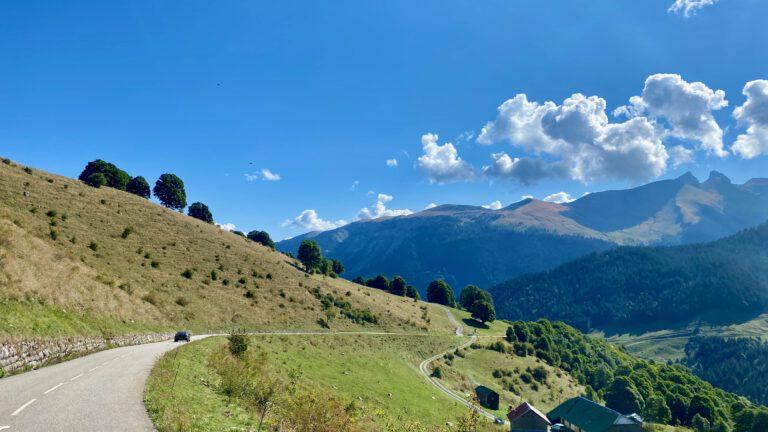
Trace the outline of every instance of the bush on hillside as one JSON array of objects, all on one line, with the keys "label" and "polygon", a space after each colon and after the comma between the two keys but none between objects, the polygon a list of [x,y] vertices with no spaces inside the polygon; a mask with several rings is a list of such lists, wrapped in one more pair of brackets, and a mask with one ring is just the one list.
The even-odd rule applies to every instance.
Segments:
[{"label": "bush on hillside", "polygon": [[249,344],[247,336],[243,332],[235,331],[233,330],[228,337],[228,344],[229,352],[236,357],[242,358],[248,349],[249,348]]},{"label": "bush on hillside", "polygon": [[263,245],[270,248],[275,249],[275,244],[268,233],[265,231],[253,230],[248,233],[247,236],[250,240]]},{"label": "bush on hillside", "polygon": [[412,298],[416,300],[420,300],[420,295],[418,291],[415,287],[411,285],[407,285],[406,288],[406,297]]},{"label": "bush on hillside", "polygon": [[153,191],[154,195],[158,198],[162,205],[168,208],[176,210],[182,210],[186,205],[186,194],[183,181],[176,175],[169,173],[165,173],[160,176],[155,185]]},{"label": "bush on hillside", "polygon": [[493,304],[492,296],[487,292],[474,285],[467,285],[461,292],[459,298],[459,302],[465,310],[469,311],[473,304],[478,301],[483,300]]},{"label": "bush on hillside", "polygon": [[331,260],[331,269],[333,273],[337,275],[341,275],[345,270],[345,268],[342,262],[335,258]]},{"label": "bush on hillside", "polygon": [[431,281],[427,289],[427,300],[430,302],[452,307],[456,307],[456,303],[454,297],[453,290],[443,279]]},{"label": "bush on hillside", "polygon": [[471,313],[472,318],[484,323],[487,322],[491,322],[495,321],[496,317],[495,310],[492,304],[485,300],[478,300],[473,303],[469,309]]},{"label": "bush on hillside", "polygon": [[407,287],[406,281],[400,276],[395,276],[392,281],[390,285],[390,289],[389,290],[391,294],[399,296],[405,296]]},{"label": "bush on hillside", "polygon": [[126,191],[135,195],[145,198],[150,198],[151,194],[150,188],[149,184],[145,178],[141,176],[138,176],[131,179],[127,184]]},{"label": "bush on hillside", "polygon": [[385,276],[380,274],[374,278],[366,280],[366,285],[370,287],[386,291],[388,291],[390,287],[390,282]]},{"label": "bush on hillside", "polygon": [[314,270],[318,270],[322,264],[324,260],[322,253],[317,243],[312,240],[303,240],[298,250],[297,255],[298,259],[304,266],[306,271],[310,272]]},{"label": "bush on hillside", "polygon": [[[128,173],[118,168],[114,164],[98,159],[88,163],[80,175],[78,179],[94,187],[107,186],[121,190],[125,190],[131,178]],[[103,176],[105,183],[101,184],[99,173]]]},{"label": "bush on hillside", "polygon": [[107,185],[108,182],[106,176],[102,173],[93,173],[83,179],[83,182],[95,188],[99,188]]},{"label": "bush on hillside", "polygon": [[198,219],[207,223],[213,223],[213,217],[207,205],[200,202],[195,202],[190,205],[188,209],[188,216]]}]

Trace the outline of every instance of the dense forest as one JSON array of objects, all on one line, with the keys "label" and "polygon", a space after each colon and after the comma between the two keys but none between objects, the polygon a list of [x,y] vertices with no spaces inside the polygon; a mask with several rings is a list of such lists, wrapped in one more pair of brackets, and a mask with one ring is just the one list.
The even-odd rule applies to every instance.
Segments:
[{"label": "dense forest", "polygon": [[668,328],[700,320],[714,325],[745,321],[768,309],[768,222],[730,237],[710,243],[672,247],[623,247],[605,252],[591,254],[565,264],[547,272],[525,275],[491,288],[500,318],[530,320],[542,318],[564,321],[582,330],[599,329],[610,331],[642,331]]},{"label": "dense forest", "polygon": [[726,338],[710,336],[691,338],[685,348],[686,355],[684,362],[695,374],[716,386],[732,392],[744,395],[754,402],[763,404],[768,403],[768,343],[756,338]]},{"label": "dense forest", "polygon": [[586,388],[586,396],[625,414],[640,413],[647,421],[677,425],[708,425],[706,430],[714,432],[765,432],[768,428],[768,408],[754,405],[745,398],[722,390],[694,375],[682,365],[657,363],[636,358],[600,338],[588,337],[564,323],[541,320],[535,322],[514,322],[507,332],[507,342],[497,342],[488,348],[521,356],[534,355],[551,365],[566,371]]}]

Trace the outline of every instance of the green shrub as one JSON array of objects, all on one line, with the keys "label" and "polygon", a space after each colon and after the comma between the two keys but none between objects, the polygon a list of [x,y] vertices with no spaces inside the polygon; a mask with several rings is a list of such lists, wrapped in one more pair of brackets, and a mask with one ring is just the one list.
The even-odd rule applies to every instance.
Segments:
[{"label": "green shrub", "polygon": [[56,230],[52,229],[51,229],[49,233],[50,238],[55,241],[58,237],[58,233]]},{"label": "green shrub", "polygon": [[131,227],[126,227],[121,234],[121,238],[126,239],[130,236],[129,235],[133,232],[133,228]]},{"label": "green shrub", "polygon": [[96,242],[92,241],[91,241],[88,247],[93,251],[95,252],[98,251],[99,246],[98,245]]},{"label": "green shrub", "polygon": [[150,266],[153,268],[158,268],[160,267],[160,263],[157,261],[153,260],[150,262]]},{"label": "green shrub", "polygon": [[48,210],[50,211],[46,212],[46,216],[50,217],[51,218],[55,218],[57,215],[58,214],[56,210]]},{"label": "green shrub", "polygon": [[[7,165],[11,165],[11,160],[7,158],[3,158],[2,161],[3,163]],[[0,374],[0,377],[2,377],[2,374]]]},{"label": "green shrub", "polygon": [[32,174],[33,172],[33,170],[29,167],[25,167],[24,166],[23,171],[28,174]]},{"label": "green shrub", "polygon": [[242,358],[249,347],[248,337],[243,332],[232,331],[228,337],[228,347],[231,354],[239,358]]},{"label": "green shrub", "polygon": [[440,367],[439,366],[434,368],[430,376],[436,378],[441,379],[442,377],[442,371]]},{"label": "green shrub", "polygon": [[187,279],[191,279],[194,273],[193,270],[189,269],[185,269],[180,275]]}]

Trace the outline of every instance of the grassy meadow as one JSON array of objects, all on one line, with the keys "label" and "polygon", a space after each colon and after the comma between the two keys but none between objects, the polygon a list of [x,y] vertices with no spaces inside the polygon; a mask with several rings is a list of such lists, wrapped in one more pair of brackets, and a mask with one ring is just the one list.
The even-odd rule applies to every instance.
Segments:
[{"label": "grassy meadow", "polygon": [[[430,336],[418,335],[378,336],[345,334],[313,336],[250,336],[249,352],[273,374],[281,377],[298,376],[302,389],[324,395],[324,399],[338,401],[344,412],[338,415],[350,415],[348,431],[438,431],[449,422],[457,425],[457,417],[467,416],[468,409],[439,392],[419,374],[418,365],[424,358],[455,346],[458,342],[455,336]],[[159,432],[181,431],[255,430],[260,416],[240,400],[227,396],[216,365],[217,353],[227,352],[227,338],[218,337],[192,343],[165,355],[153,369],[145,394],[145,402]],[[277,408],[266,416],[265,425],[277,426],[293,415]],[[275,407],[291,407],[290,396],[275,401]],[[480,430],[499,430],[482,420]]]}]

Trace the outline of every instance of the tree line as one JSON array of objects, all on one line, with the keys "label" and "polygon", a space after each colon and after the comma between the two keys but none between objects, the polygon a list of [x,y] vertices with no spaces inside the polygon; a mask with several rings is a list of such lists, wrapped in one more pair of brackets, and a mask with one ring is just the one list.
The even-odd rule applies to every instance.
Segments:
[{"label": "tree line", "polygon": [[[492,322],[496,319],[496,315],[491,294],[474,285],[468,285],[461,291],[458,303],[455,298],[453,288],[442,279],[431,281],[426,290],[427,301],[451,307],[459,307],[471,313],[473,318],[481,322]],[[330,259],[325,258],[318,244],[313,240],[306,239],[301,242],[296,256],[308,272],[316,272],[334,277],[344,272],[344,265],[336,259]],[[401,276],[395,276],[390,280],[384,275],[380,274],[374,277],[366,279],[361,276],[355,277],[352,282],[365,286],[385,291],[393,295],[407,297],[418,301],[420,297],[418,289],[409,283]]]},{"label": "tree line", "polygon": [[[150,199],[153,194],[164,207],[181,212],[187,207],[187,196],[183,180],[173,173],[165,173],[158,177],[152,190],[146,179],[142,176],[133,177],[112,163],[98,159],[88,163],[79,176],[79,180],[95,188],[108,187],[128,192],[146,199]],[[195,202],[189,205],[187,212],[189,216],[207,223],[215,223],[212,213],[207,205],[201,202]],[[248,238],[253,241],[274,249],[275,245],[267,232],[255,230],[246,234],[239,232],[234,232]]]}]

